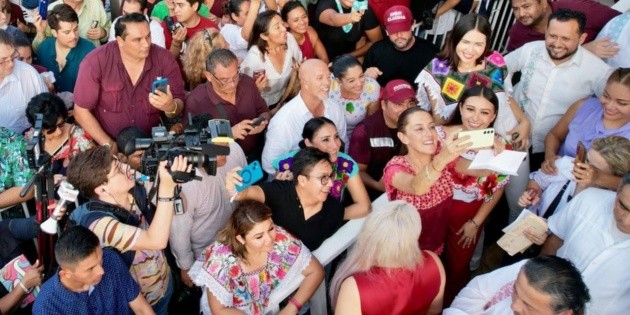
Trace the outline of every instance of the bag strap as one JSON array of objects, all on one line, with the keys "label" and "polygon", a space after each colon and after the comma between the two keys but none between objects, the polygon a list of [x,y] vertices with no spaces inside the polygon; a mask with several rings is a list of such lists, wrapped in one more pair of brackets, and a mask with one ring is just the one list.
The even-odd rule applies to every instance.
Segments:
[{"label": "bag strap", "polygon": [[571,181],[572,180],[567,180],[559,192],[555,197],[548,208],[543,216],[543,218],[547,219],[548,218],[554,213],[566,190]]}]

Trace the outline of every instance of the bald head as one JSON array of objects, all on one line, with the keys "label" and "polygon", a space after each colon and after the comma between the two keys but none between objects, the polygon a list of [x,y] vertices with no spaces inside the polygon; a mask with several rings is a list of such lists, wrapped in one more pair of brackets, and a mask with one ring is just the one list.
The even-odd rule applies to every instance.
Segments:
[{"label": "bald head", "polygon": [[322,61],[318,59],[309,59],[300,64],[299,74],[299,78],[301,82],[301,92],[303,96],[316,98],[322,101],[328,97],[328,93],[330,86],[330,72],[326,64]]}]

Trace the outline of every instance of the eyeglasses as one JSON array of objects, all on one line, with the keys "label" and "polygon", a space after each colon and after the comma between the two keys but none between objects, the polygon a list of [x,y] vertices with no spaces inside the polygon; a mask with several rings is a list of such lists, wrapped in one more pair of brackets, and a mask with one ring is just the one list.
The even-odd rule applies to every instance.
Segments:
[{"label": "eyeglasses", "polygon": [[320,182],[322,186],[326,186],[332,179],[334,175],[334,173],[331,173],[331,174],[318,177],[311,176],[309,175],[304,175],[308,178],[314,178],[319,179]]},{"label": "eyeglasses", "polygon": [[233,83],[236,85],[240,79],[241,74],[240,72],[235,75],[234,77],[227,79],[220,79],[215,76],[212,72],[209,72],[213,78],[217,81],[220,86],[223,87],[228,84]]},{"label": "eyeglasses", "polygon": [[9,58],[8,60],[0,61],[0,67],[4,67],[10,63],[11,62],[12,62],[19,57],[19,54],[17,50],[14,50],[14,51],[10,57],[7,58]]},{"label": "eyeglasses", "polygon": [[213,49],[214,48],[213,41],[214,40],[217,38],[220,33],[219,32],[215,32],[212,34],[211,35],[207,28],[204,31],[204,40],[207,42],[211,49]]},{"label": "eyeglasses", "polygon": [[55,132],[58,128],[62,128],[65,124],[66,123],[65,119],[61,119],[63,120],[59,123],[46,130],[45,133],[49,135]]}]

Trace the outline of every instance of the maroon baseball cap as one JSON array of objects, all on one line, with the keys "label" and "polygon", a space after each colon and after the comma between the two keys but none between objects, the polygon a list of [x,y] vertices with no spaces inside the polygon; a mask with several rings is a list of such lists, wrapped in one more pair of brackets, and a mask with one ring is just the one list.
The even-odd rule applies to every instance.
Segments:
[{"label": "maroon baseball cap", "polygon": [[411,85],[406,81],[401,79],[397,79],[389,82],[385,87],[383,95],[383,99],[398,104],[402,103],[406,100],[411,98],[416,99],[416,93]]},{"label": "maroon baseball cap", "polygon": [[391,7],[385,12],[384,17],[384,23],[388,36],[399,32],[407,31],[411,31],[413,23],[413,18],[410,9],[402,5],[396,5]]}]

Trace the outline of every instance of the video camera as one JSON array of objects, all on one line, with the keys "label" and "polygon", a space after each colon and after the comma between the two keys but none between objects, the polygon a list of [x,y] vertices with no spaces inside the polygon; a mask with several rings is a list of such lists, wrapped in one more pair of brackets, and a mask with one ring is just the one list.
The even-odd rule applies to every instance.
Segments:
[{"label": "video camera", "polygon": [[43,144],[42,132],[43,118],[43,114],[37,112],[35,119],[32,136],[26,147],[27,151],[27,155],[29,167],[30,168],[36,171],[49,162],[51,158],[49,154],[42,150]]},{"label": "video camera", "polygon": [[142,172],[154,181],[160,161],[168,160],[168,165],[171,166],[176,157],[182,155],[188,158],[188,164],[193,166],[190,173],[182,172],[176,172],[170,173],[174,181],[180,183],[187,182],[194,179],[199,180],[202,178],[195,176],[195,167],[202,167],[208,175],[212,176],[216,175],[216,159],[217,155],[228,155],[230,151],[229,147],[212,144],[213,142],[226,141],[234,141],[229,120],[219,119],[208,120],[208,128],[201,128],[193,126],[191,117],[189,121],[188,127],[184,130],[184,134],[176,137],[170,134],[164,126],[152,127],[152,139],[140,138],[135,140],[135,146],[136,150],[145,150],[144,154],[141,161]]}]

